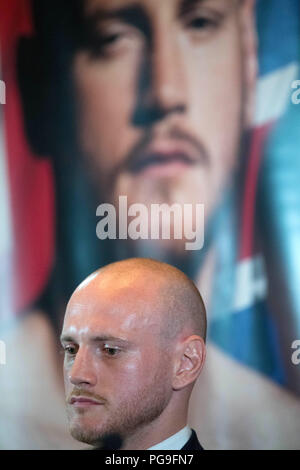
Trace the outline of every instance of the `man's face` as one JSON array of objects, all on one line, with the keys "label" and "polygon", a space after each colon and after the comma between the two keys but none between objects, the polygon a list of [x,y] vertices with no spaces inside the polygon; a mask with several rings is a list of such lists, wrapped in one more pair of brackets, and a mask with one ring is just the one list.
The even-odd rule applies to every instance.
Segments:
[{"label": "man's face", "polygon": [[83,153],[88,159],[101,197],[107,202],[117,203],[119,195],[128,195],[128,204],[175,203],[204,203],[206,216],[212,213],[237,163],[242,132],[245,125],[245,109],[251,96],[251,80],[248,63],[253,62],[253,49],[249,32],[252,18],[248,0],[105,0],[85,0],[85,46],[75,54],[73,66],[74,79],[79,99],[78,109],[80,141]]},{"label": "man's face", "polygon": [[153,308],[153,291],[146,287],[142,288],[144,298],[140,298],[141,288],[137,279],[133,279],[136,286],[128,290],[126,286],[114,287],[116,280],[108,277],[96,291],[92,282],[76,292],[71,299],[66,312],[62,335],[62,344],[65,351],[64,374],[68,416],[71,434],[78,440],[95,445],[100,443],[103,436],[116,433],[124,437],[142,430],[143,426],[154,421],[166,407],[172,394],[172,380],[169,354],[160,340],[160,318]]}]

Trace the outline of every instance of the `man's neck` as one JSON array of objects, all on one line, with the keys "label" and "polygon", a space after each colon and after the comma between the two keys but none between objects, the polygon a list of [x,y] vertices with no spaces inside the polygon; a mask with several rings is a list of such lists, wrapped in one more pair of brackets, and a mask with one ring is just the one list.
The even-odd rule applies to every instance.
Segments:
[{"label": "man's neck", "polygon": [[171,430],[167,431],[156,426],[152,428],[151,426],[147,426],[143,429],[138,431],[138,433],[129,437],[125,439],[121,450],[146,450],[158,445],[172,437],[187,427],[187,423],[183,423],[175,427]]},{"label": "man's neck", "polygon": [[149,450],[179,450],[183,448],[190,438],[192,434],[192,429],[188,426],[186,426],[178,432],[161,442],[156,445],[155,445],[148,449]]}]

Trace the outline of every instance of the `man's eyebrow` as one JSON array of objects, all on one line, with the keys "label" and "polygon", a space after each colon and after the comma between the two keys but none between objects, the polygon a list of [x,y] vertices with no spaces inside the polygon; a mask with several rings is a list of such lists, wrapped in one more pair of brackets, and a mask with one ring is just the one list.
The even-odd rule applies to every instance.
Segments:
[{"label": "man's eyebrow", "polygon": [[[192,9],[202,4],[208,4],[212,3],[212,0],[180,0],[179,5],[179,12],[182,14],[189,12]],[[230,1],[229,3],[228,1],[228,7],[229,5]],[[217,3],[219,2],[214,2]]]},{"label": "man's eyebrow", "polygon": [[133,4],[131,5],[118,7],[106,8],[98,8],[94,11],[87,13],[86,17],[86,21],[89,27],[96,27],[99,22],[112,19],[118,19],[124,22],[137,27],[147,34],[150,33],[150,22],[147,13],[143,7],[137,4]]},{"label": "man's eyebrow", "polygon": [[[122,338],[109,335],[98,335],[91,338],[90,337],[90,341],[95,342],[106,342],[111,341],[118,342],[122,344],[127,345],[131,344],[129,341]],[[62,343],[65,342],[71,342],[75,343],[76,342],[74,338],[72,336],[68,335],[61,335],[60,340]]]},{"label": "man's eyebrow", "polygon": [[208,1],[206,0],[180,0],[179,5],[179,7],[180,13],[184,13],[194,7],[204,3]]},{"label": "man's eyebrow", "polygon": [[75,343],[77,341],[73,338],[74,337],[70,335],[66,335],[62,334],[60,338],[61,343],[63,341],[67,341],[71,343]]},{"label": "man's eyebrow", "polygon": [[63,333],[60,337],[60,341],[61,343],[66,342],[71,342],[75,343],[76,342],[74,338],[69,335],[65,335]]},{"label": "man's eyebrow", "polygon": [[130,343],[129,341],[122,338],[108,335],[100,335],[98,336],[92,337],[90,340],[93,342],[117,342],[125,345],[129,345]]}]

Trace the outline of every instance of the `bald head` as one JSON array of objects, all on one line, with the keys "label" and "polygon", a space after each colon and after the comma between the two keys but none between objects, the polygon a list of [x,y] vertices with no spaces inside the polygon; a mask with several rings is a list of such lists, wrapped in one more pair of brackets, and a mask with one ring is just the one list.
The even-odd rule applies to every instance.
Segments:
[{"label": "bald head", "polygon": [[[61,340],[65,352],[64,373],[68,415],[71,433],[76,439],[95,445],[108,433],[117,433],[124,439],[125,447],[146,449],[156,442],[161,433],[161,438],[166,438],[186,425],[189,398],[194,384],[202,369],[205,359],[205,348],[206,320],[204,304],[196,287],[184,274],[175,268],[161,262],[138,258],[111,264],[90,275],[74,292],[67,307]],[[97,404],[76,404],[76,397],[83,395],[94,400]]]},{"label": "bald head", "polygon": [[92,274],[78,286],[72,297],[86,288],[96,296],[99,295],[99,302],[101,302],[101,294],[104,290],[111,293],[122,302],[124,295],[132,295],[132,301],[137,302],[140,296],[147,302],[151,313],[160,316],[161,320],[160,334],[163,338],[174,339],[184,330],[191,334],[199,335],[205,342],[207,325],[205,305],[195,284],[182,272],[178,269],[165,263],[150,259],[138,258],[133,258],[108,265]]}]

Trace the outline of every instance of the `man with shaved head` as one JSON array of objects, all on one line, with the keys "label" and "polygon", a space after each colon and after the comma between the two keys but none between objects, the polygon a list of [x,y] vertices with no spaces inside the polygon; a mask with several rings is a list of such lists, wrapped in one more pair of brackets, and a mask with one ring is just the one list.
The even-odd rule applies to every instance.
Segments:
[{"label": "man with shaved head", "polygon": [[64,373],[68,418],[71,435],[78,440],[100,448],[112,434],[119,436],[122,450],[158,449],[173,450],[202,450],[196,435],[187,425],[188,403],[194,384],[202,369],[205,358],[206,314],[204,305],[198,290],[190,279],[178,269],[161,262],[138,258],[111,264],[90,275],[74,292],[67,307],[61,340],[65,352]]}]

